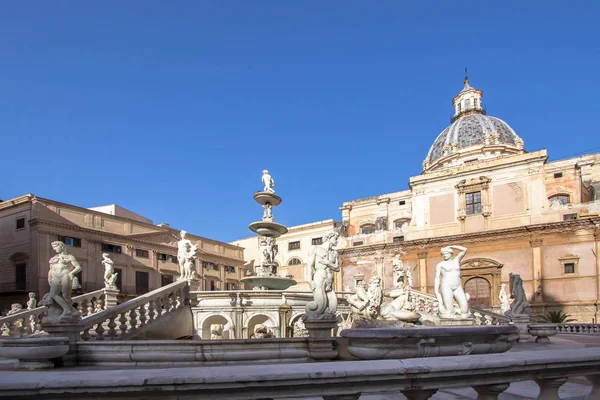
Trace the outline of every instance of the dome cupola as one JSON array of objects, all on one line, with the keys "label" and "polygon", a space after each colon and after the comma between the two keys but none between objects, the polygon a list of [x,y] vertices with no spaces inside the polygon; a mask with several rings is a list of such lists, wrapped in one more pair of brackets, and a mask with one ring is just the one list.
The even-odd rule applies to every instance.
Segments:
[{"label": "dome cupola", "polygon": [[427,156],[423,163],[423,171],[427,172],[449,167],[453,167],[505,156],[520,154],[524,152],[524,142],[508,124],[500,119],[486,115],[486,111],[482,103],[483,92],[470,86],[468,77],[465,70],[464,88],[453,98],[454,114],[450,124],[436,139],[431,147]]}]

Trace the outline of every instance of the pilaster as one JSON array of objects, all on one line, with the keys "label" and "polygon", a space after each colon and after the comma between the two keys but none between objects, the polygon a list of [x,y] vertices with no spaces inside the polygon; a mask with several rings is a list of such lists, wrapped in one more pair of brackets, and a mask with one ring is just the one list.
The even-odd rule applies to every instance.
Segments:
[{"label": "pilaster", "polygon": [[428,255],[427,251],[421,251],[417,253],[418,259],[419,281],[420,291],[427,294],[427,255]]},{"label": "pilaster", "polygon": [[532,252],[532,278],[534,285],[533,286],[534,293],[532,297],[532,301],[536,301],[543,302],[542,269],[542,252],[543,240],[539,238],[532,238],[530,241]]}]

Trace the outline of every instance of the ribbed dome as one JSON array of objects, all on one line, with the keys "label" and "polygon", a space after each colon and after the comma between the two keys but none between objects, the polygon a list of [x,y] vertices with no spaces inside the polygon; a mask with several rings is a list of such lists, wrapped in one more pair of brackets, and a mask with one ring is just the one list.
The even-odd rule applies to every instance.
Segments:
[{"label": "ribbed dome", "polygon": [[460,118],[455,121],[443,131],[435,140],[428,153],[427,160],[431,163],[444,155],[444,145],[454,146],[454,151],[474,145],[483,145],[490,141],[490,137],[494,138],[494,144],[508,144],[516,146],[520,139],[512,128],[505,122],[497,118],[480,114],[471,114]]}]

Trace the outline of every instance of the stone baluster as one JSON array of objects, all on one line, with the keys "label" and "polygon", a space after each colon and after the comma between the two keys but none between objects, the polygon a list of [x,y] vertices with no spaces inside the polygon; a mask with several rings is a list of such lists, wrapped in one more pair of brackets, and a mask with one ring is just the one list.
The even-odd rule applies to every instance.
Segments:
[{"label": "stone baluster", "polygon": [[87,329],[84,329],[82,334],[81,335],[81,339],[84,341],[89,341],[91,338],[91,336],[89,332],[90,328],[85,328]]},{"label": "stone baluster", "polygon": [[600,375],[595,374],[597,375],[585,375],[586,379],[591,382],[593,386],[591,391],[587,398],[589,400],[600,399]]},{"label": "stone baluster", "polygon": [[477,400],[497,400],[499,395],[503,392],[509,387],[510,383],[506,383],[502,384],[497,384],[485,385],[473,386],[473,388],[478,394]]},{"label": "stone baluster", "polygon": [[421,390],[403,390],[401,391],[407,399],[408,400],[427,400],[437,392],[437,389],[425,389]]},{"label": "stone baluster", "polygon": [[117,337],[117,332],[115,328],[117,327],[115,320],[117,316],[111,316],[107,325],[108,329],[108,336],[110,340],[115,340]]},{"label": "stone baluster", "polygon": [[120,336],[121,336],[125,335],[128,329],[128,325],[127,324],[128,320],[127,319],[127,312],[122,312],[121,314],[120,312],[119,323],[119,329],[121,332]]},{"label": "stone baluster", "polygon": [[87,315],[87,304],[88,300],[84,300],[86,299],[82,300],[77,304],[77,305],[76,309],[80,312],[82,317],[88,316]]},{"label": "stone baluster", "polygon": [[135,330],[137,327],[137,313],[135,308],[129,311],[129,325],[131,330]]},{"label": "stone baluster", "polygon": [[156,313],[155,310],[155,300],[150,300],[148,304],[148,311],[147,315],[148,319],[148,323],[150,323],[155,320]]},{"label": "stone baluster", "polygon": [[139,326],[142,327],[146,324],[147,317],[146,316],[146,304],[144,304],[139,307],[138,319],[139,321]]},{"label": "stone baluster", "polygon": [[567,380],[566,376],[565,378],[539,379],[534,380],[540,388],[540,392],[536,400],[560,400],[558,393],[559,389]]},{"label": "stone baluster", "polygon": [[104,340],[104,335],[105,329],[103,325],[103,323],[98,323],[95,330],[96,333],[95,340]]}]

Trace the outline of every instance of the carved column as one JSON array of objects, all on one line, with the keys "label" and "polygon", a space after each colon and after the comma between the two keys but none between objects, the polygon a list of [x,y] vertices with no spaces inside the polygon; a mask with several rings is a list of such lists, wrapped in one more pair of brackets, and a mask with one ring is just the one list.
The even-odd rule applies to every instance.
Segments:
[{"label": "carved column", "polygon": [[542,250],[543,240],[538,238],[533,238],[529,241],[532,249],[532,270],[533,288],[534,292],[531,300],[543,302],[542,277]]},{"label": "carved column", "polygon": [[477,400],[497,400],[499,395],[503,392],[510,386],[509,382],[504,384],[498,384],[486,385],[474,386],[473,388],[478,394]]},{"label": "carved column", "polygon": [[408,399],[406,400],[427,400],[437,392],[437,389],[428,389],[424,390],[401,390],[402,394]]},{"label": "carved column", "polygon": [[559,388],[568,380],[565,376],[564,378],[546,379],[536,379],[535,381],[540,388],[540,392],[536,400],[560,400],[558,393]]},{"label": "carved column", "polygon": [[418,259],[419,281],[420,291],[427,294],[427,255],[428,255],[427,251],[422,251],[417,253]]}]

